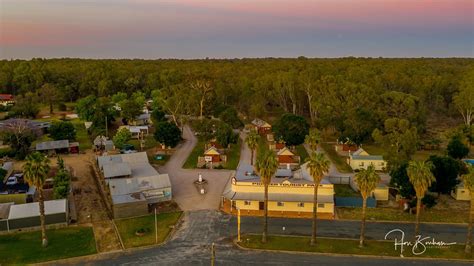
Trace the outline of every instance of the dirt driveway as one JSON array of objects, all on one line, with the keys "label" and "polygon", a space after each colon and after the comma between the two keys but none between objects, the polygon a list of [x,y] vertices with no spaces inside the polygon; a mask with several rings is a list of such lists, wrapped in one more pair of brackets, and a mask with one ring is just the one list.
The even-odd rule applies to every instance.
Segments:
[{"label": "dirt driveway", "polygon": [[72,184],[78,224],[92,224],[99,252],[103,252],[121,249],[120,244],[115,232],[112,221],[109,218],[106,208],[94,179],[94,172],[92,168],[92,163],[94,163],[94,155],[91,151],[87,151],[86,154],[72,155],[67,155],[63,156],[66,165],[72,167],[74,178]]}]

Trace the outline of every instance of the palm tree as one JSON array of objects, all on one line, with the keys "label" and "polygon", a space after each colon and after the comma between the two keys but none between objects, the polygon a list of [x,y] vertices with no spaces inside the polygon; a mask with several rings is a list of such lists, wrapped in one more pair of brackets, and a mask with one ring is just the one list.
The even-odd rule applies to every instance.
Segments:
[{"label": "palm tree", "polygon": [[307,167],[310,175],[313,179],[314,183],[313,206],[313,217],[312,230],[311,245],[314,245],[316,242],[317,220],[317,202],[318,190],[320,183],[324,176],[324,173],[329,171],[330,162],[323,153],[317,153],[313,151],[310,156],[306,159],[307,163]]},{"label": "palm tree", "polygon": [[410,161],[407,169],[407,173],[410,181],[415,189],[417,201],[416,210],[416,217],[415,236],[419,235],[419,221],[421,205],[421,201],[429,187],[430,187],[432,182],[436,180],[431,171],[434,165],[430,162],[418,161]]},{"label": "palm tree", "polygon": [[23,168],[24,172],[24,177],[27,183],[31,186],[35,186],[38,191],[39,195],[39,201],[40,217],[42,236],[42,246],[45,247],[48,245],[48,242],[46,234],[45,221],[45,212],[43,190],[43,186],[44,184],[50,169],[49,164],[49,159],[45,156],[38,152],[36,152],[26,157],[26,162]]},{"label": "palm tree", "polygon": [[360,243],[360,247],[364,246],[365,229],[366,215],[367,199],[370,194],[375,190],[380,181],[380,176],[376,173],[373,165],[370,165],[367,169],[363,169],[355,175],[355,181],[357,184],[363,199],[362,219],[361,224]]},{"label": "palm tree", "polygon": [[306,135],[305,139],[305,143],[309,146],[312,151],[316,151],[318,147],[318,146],[321,142],[321,136],[319,131],[315,128],[311,128],[308,135]]},{"label": "palm tree", "polygon": [[277,159],[275,155],[272,151],[266,151],[263,155],[258,158],[256,164],[256,170],[260,176],[261,181],[264,186],[264,226],[262,238],[262,243],[266,243],[267,238],[268,218],[268,188],[272,178],[276,172],[278,168],[278,163]]},{"label": "palm tree", "polygon": [[251,165],[253,165],[254,157],[254,153],[258,146],[258,142],[259,136],[256,131],[255,129],[252,129],[247,136],[245,140],[245,141],[247,145],[251,151]]},{"label": "palm tree", "polygon": [[472,233],[472,228],[474,216],[474,165],[473,167],[472,165],[468,167],[468,173],[465,174],[460,177],[462,178],[464,185],[464,187],[468,189],[470,192],[471,201],[469,219],[468,226],[466,243],[465,252],[469,254],[471,253]]}]

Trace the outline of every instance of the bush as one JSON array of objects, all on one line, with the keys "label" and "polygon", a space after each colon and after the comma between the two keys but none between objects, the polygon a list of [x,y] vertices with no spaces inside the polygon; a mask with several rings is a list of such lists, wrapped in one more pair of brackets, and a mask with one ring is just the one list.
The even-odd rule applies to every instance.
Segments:
[{"label": "bush", "polygon": [[53,122],[49,129],[49,134],[52,139],[57,140],[69,140],[71,141],[76,139],[76,131],[74,126],[71,122],[67,121],[56,121],[54,122]]},{"label": "bush", "polygon": [[426,206],[427,208],[431,208],[436,205],[436,198],[434,196],[430,195],[425,195],[422,200],[422,204]]},{"label": "bush", "polygon": [[220,120],[228,124],[233,128],[235,129],[243,127],[243,124],[239,117],[236,109],[232,107],[229,107],[219,115]]},{"label": "bush", "polygon": [[449,156],[455,159],[461,159],[465,157],[469,154],[469,150],[468,146],[463,143],[461,138],[459,135],[455,135],[450,141],[448,145],[447,150]]},{"label": "bush", "polygon": [[58,106],[58,110],[61,111],[67,111],[67,107],[66,104],[62,103],[59,103]]},{"label": "bush", "polygon": [[165,112],[164,112],[160,109],[159,108],[155,108],[151,113],[151,117],[152,121],[154,124],[158,124],[159,122],[163,122],[167,121],[166,117],[165,116]]},{"label": "bush", "polygon": [[275,139],[283,139],[287,145],[291,146],[303,144],[306,136],[309,132],[309,125],[304,117],[288,113],[282,116],[273,126],[273,130],[275,134]]},{"label": "bush", "polygon": [[113,140],[114,144],[117,148],[122,149],[126,143],[130,140],[132,136],[130,132],[127,128],[124,127],[119,130],[113,138]]},{"label": "bush", "polygon": [[16,153],[11,149],[7,148],[9,149],[0,149],[0,158],[6,157],[13,158],[14,158]]},{"label": "bush", "polygon": [[175,147],[181,140],[181,131],[174,123],[166,122],[160,122],[156,125],[156,129],[154,135],[155,140],[156,140],[162,144],[166,145],[168,147]]}]

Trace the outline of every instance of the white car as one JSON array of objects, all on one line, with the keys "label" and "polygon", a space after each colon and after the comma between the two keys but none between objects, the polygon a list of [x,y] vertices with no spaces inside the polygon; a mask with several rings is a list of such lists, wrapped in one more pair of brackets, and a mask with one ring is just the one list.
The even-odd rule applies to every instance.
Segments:
[{"label": "white car", "polygon": [[8,178],[6,184],[7,185],[14,185],[18,184],[18,177],[16,176],[12,176]]}]

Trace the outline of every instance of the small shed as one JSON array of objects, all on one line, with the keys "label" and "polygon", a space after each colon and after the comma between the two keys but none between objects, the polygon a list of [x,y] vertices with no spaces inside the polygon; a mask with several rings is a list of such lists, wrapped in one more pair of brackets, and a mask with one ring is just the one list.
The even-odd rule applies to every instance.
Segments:
[{"label": "small shed", "polygon": [[78,153],[79,151],[79,144],[78,142],[74,142],[70,143],[69,140],[58,140],[56,141],[50,141],[40,142],[36,144],[36,151],[52,153]]},{"label": "small shed", "polygon": [[451,193],[451,195],[454,199],[463,201],[467,201],[471,200],[471,197],[470,192],[467,188],[463,187],[465,186],[461,183],[455,187]]},{"label": "small shed", "polygon": [[[24,204],[11,205],[9,214],[8,218],[10,230],[31,227],[35,227],[40,226],[40,218],[39,203],[37,202]],[[68,207],[66,199],[60,199],[58,200],[52,200],[44,202],[45,206],[45,222],[47,225],[52,224],[68,224]]]},{"label": "small shed", "polygon": [[265,135],[271,132],[272,127],[270,124],[263,120],[256,118],[251,123],[254,127],[257,132],[262,135]]},{"label": "small shed", "polygon": [[204,152],[205,160],[206,162],[210,162],[214,163],[222,161],[221,160],[221,155],[217,149],[213,146],[212,145],[209,149]]},{"label": "small shed", "polygon": [[151,114],[149,113],[143,113],[141,114],[135,118],[135,125],[140,126],[151,124]]}]

